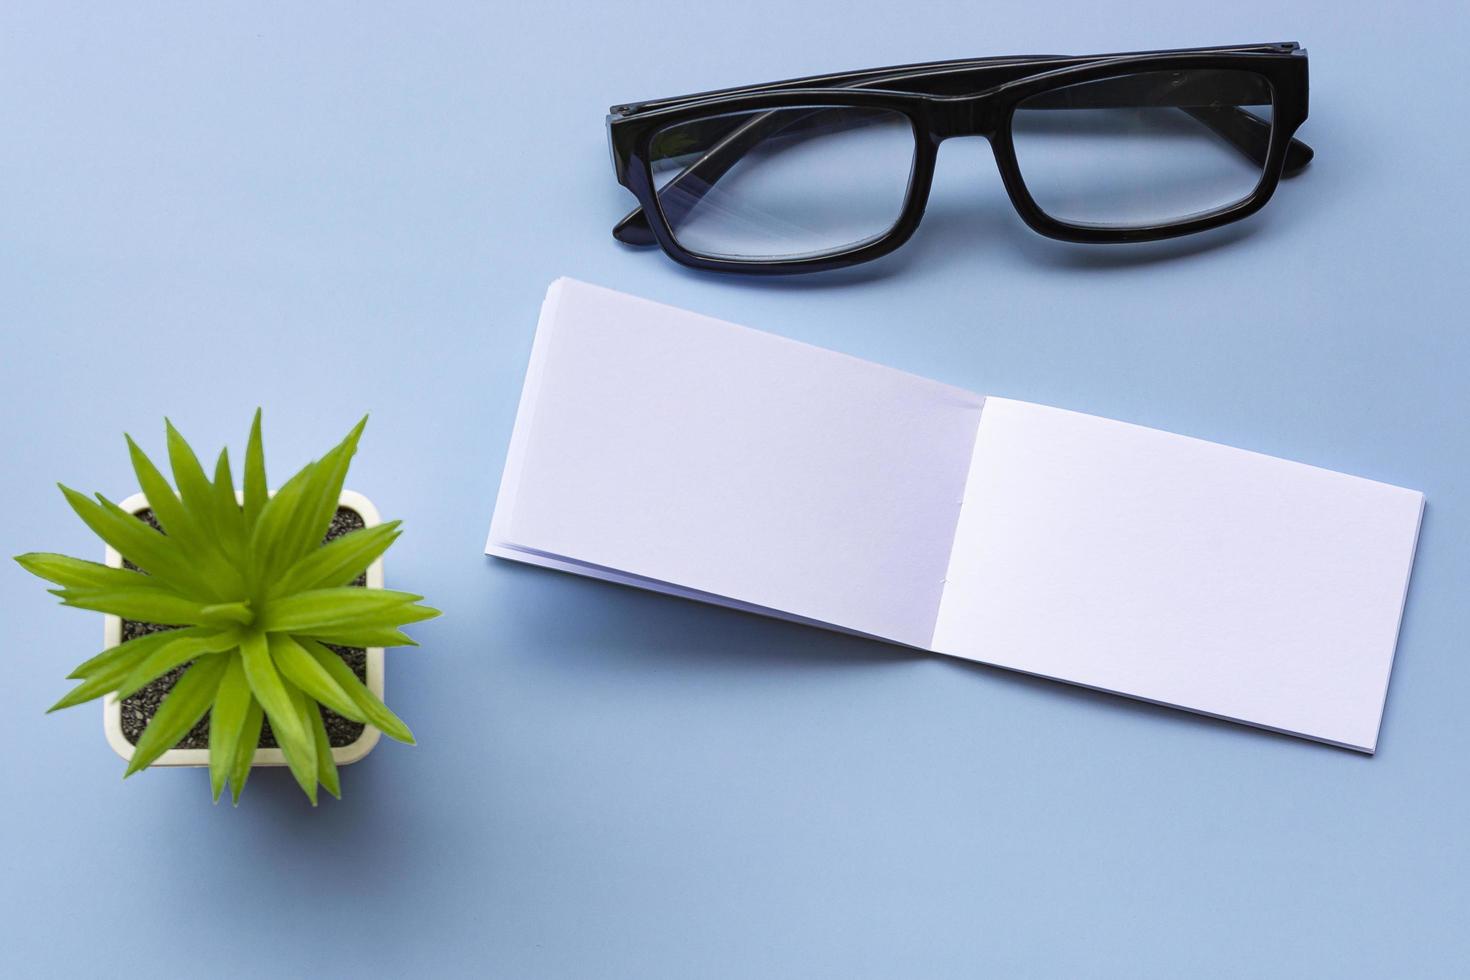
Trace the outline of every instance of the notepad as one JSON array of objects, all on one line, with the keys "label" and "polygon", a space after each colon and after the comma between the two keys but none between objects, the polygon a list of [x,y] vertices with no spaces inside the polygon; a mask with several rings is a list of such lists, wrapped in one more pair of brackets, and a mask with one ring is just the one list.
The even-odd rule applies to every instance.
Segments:
[{"label": "notepad", "polygon": [[1376,744],[1423,506],[1420,492],[1139,426],[1006,398],[988,397],[821,348],[569,279],[552,283],[542,309],[486,548],[488,554],[864,636],[1055,679],[1369,752]]}]

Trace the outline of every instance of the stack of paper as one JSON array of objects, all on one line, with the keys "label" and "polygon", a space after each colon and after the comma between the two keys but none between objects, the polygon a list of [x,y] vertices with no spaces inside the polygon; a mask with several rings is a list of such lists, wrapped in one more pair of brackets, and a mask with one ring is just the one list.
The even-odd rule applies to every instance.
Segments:
[{"label": "stack of paper", "polygon": [[850,357],[564,278],[551,286],[544,304],[486,551],[491,554],[872,637],[1188,709],[1367,751],[1374,750],[1423,504],[1421,493],[1202,441],[1082,414],[968,392]]}]

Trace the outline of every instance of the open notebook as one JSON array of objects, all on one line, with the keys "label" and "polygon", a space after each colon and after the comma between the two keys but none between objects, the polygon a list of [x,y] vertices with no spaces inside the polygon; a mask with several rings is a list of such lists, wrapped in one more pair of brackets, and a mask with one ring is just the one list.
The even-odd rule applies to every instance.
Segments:
[{"label": "open notebook", "polygon": [[861,360],[576,281],[553,282],[544,302],[486,550],[489,554],[867,636],[1157,702],[1371,752],[1376,742],[1423,504],[1418,492],[1125,423],[1003,398],[986,397]]}]

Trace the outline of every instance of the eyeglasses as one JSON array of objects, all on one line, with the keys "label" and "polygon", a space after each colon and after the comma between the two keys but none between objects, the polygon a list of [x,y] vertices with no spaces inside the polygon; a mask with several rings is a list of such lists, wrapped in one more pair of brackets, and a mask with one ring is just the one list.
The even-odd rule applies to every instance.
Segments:
[{"label": "eyeglasses", "polygon": [[1027,226],[1054,239],[1091,243],[1147,241],[1197,232],[1247,217],[1268,202],[1280,178],[1303,170],[1314,152],[1292,136],[1307,116],[1308,61],[1298,43],[1274,44],[1107,55],[1009,57],[912,65],[812,77],[612,107],[607,121],[617,180],[635,195],[641,205],[618,222],[613,235],[625,244],[658,246],[681,264],[710,270],[771,274],[822,271],[875,259],[901,246],[915,231],[928,199],[939,143],[953,136],[988,137],[1009,197]]}]

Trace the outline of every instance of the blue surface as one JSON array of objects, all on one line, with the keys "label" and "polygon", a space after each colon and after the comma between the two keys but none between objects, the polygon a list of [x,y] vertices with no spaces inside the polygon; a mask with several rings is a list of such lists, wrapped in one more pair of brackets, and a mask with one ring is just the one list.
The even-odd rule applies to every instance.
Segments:
[{"label": "blue surface", "polygon": [[[425,592],[446,616],[416,630],[422,649],[389,653],[388,698],[421,738],[417,749],[388,744],[344,773],[345,801],[310,810],[282,771],[256,773],[239,810],[211,807],[201,771],[150,772],[124,783],[93,706],[44,718],[69,668],[100,645],[100,617],[59,608],[13,564],[0,567],[6,625],[0,842],[0,954],[11,975],[498,975],[516,977],[1461,976],[1470,946],[1470,790],[1466,789],[1470,542],[1466,159],[1463,4],[1134,4],[827,3],[746,1],[732,5],[534,3],[425,12],[416,5],[242,5],[237,15],[8,3],[0,11],[0,395],[0,550],[97,551],[51,483],[130,493],[123,429],[159,449],[165,412],[201,447],[241,446],[250,410],[262,403],[277,474],[326,447],[365,409],[374,413],[351,483],[408,528],[388,559],[389,584]],[[487,559],[480,554],[542,291],[564,273],[804,339],[964,386],[1153,425],[1425,490],[1429,503],[1377,758],[893,648]],[[611,102],[825,70],[986,53],[1120,49],[1298,38],[1312,50],[1312,168],[1246,225],[1173,245],[1104,250],[1050,244],[1018,224],[981,141],[946,143],[926,224],[907,249],[875,267],[807,281],[753,282],[696,275],[608,239],[630,199],[611,179],[601,118]]]}]

